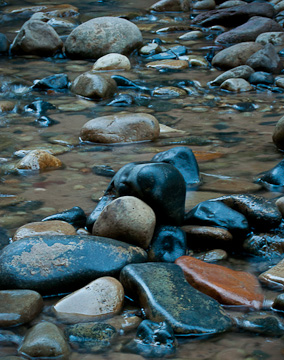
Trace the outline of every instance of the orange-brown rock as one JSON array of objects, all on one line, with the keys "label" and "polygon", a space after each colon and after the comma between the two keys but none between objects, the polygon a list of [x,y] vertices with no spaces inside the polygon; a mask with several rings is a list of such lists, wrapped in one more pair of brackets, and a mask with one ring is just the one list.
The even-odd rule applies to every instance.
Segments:
[{"label": "orange-brown rock", "polygon": [[222,304],[227,305],[237,305],[256,309],[260,309],[263,303],[264,297],[261,291],[261,287],[257,279],[254,275],[245,272],[232,270],[223,266],[213,264],[209,264],[189,256],[182,256],[174,262],[181,267],[189,284],[198,290],[212,297]]},{"label": "orange-brown rock", "polygon": [[18,163],[16,167],[19,169],[34,170],[44,170],[50,168],[58,168],[62,166],[62,162],[57,158],[49,153],[49,152],[42,150],[34,150],[32,151],[31,151]]}]

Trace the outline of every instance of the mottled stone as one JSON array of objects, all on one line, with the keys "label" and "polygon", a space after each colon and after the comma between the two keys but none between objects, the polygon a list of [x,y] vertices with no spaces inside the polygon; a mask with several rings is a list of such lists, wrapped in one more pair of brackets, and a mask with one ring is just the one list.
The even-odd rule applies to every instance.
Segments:
[{"label": "mottled stone", "polygon": [[15,106],[15,103],[11,101],[3,100],[1,100],[0,103],[0,113],[3,112],[8,112],[13,110]]},{"label": "mottled stone", "polygon": [[122,242],[110,239],[84,235],[82,236],[66,236],[62,235],[60,236],[47,236],[24,238],[6,246],[0,254],[0,268],[1,274],[0,285],[0,289],[32,289],[44,294],[54,295],[60,293],[73,291],[97,278],[104,276],[117,276],[122,268],[129,263],[142,262],[146,261],[148,255],[141,248],[132,246]]},{"label": "mottled stone", "polygon": [[196,254],[192,255],[197,259],[210,263],[219,261],[227,259],[228,255],[226,251],[222,249],[215,249],[201,253]]},{"label": "mottled stone", "polygon": [[43,150],[32,150],[23,158],[22,158],[16,166],[17,169],[22,170],[32,170],[43,171],[49,169],[54,169],[62,167],[62,162],[56,157],[52,155],[48,152]]},{"label": "mottled stone", "polygon": [[237,318],[237,324],[239,329],[262,335],[263,336],[271,336],[275,337],[284,335],[284,326],[283,322],[280,318],[275,315],[270,314],[266,312],[255,312],[253,313],[249,313],[240,318]]},{"label": "mottled stone", "polygon": [[257,279],[254,275],[241,271],[235,271],[220,265],[212,264],[207,263],[189,256],[182,256],[174,262],[181,267],[187,280],[191,286],[205,294],[212,297],[220,303],[226,305],[237,305],[254,309],[261,309],[264,297],[261,291],[261,287]]},{"label": "mottled stone", "polygon": [[232,79],[228,79],[221,84],[220,87],[221,89],[233,92],[245,92],[250,91],[254,88],[250,85],[250,83],[244,79],[238,78],[234,78]]},{"label": "mottled stone", "polygon": [[41,311],[43,307],[43,302],[42,298],[40,294],[34,291],[30,290],[2,290],[0,293],[0,327],[7,327],[19,325],[27,323],[33,320]]},{"label": "mottled stone", "polygon": [[144,113],[129,113],[123,112],[96,118],[89,121],[83,126],[80,132],[80,138],[84,141],[88,141],[100,143],[115,143],[149,140],[155,140],[159,135],[159,124],[157,119],[152,115]]},{"label": "mottled stone", "polygon": [[82,208],[75,206],[74,208],[68,209],[56,214],[53,214],[42,219],[42,221],[51,221],[58,220],[66,222],[70,224],[76,228],[85,227],[86,223],[86,215]]},{"label": "mottled stone", "polygon": [[269,287],[283,290],[284,288],[284,260],[281,260],[279,263],[266,271],[259,275],[259,280],[267,286]]},{"label": "mottled stone", "polygon": [[138,300],[141,307],[145,310],[146,318],[156,322],[166,321],[170,324],[176,334],[180,334],[195,335],[220,333],[228,330],[231,326],[231,321],[224,311],[215,300],[197,291],[187,283],[183,275],[181,268],[174,264],[156,263],[146,263],[126,266],[121,272],[120,279],[127,295]]},{"label": "mottled stone", "polygon": [[16,241],[26,237],[46,235],[50,236],[57,235],[76,235],[76,229],[71,225],[63,221],[54,220],[47,223],[45,222],[35,222],[26,224],[17,229],[13,237],[13,241]]},{"label": "mottled stone", "polygon": [[169,59],[166,60],[154,61],[146,64],[146,67],[150,68],[159,69],[157,70],[166,69],[179,70],[186,69],[190,66],[189,65],[188,61],[182,60],[167,60]]},{"label": "mottled stone", "polygon": [[32,358],[36,357],[51,358],[59,357],[64,360],[68,359],[70,350],[67,342],[64,337],[64,335],[60,329],[55,325],[49,322],[41,322],[36,325],[29,330],[26,335],[23,342],[18,351],[22,355],[28,356]]},{"label": "mottled stone", "polygon": [[93,70],[95,71],[102,70],[129,70],[131,69],[131,65],[129,59],[124,55],[119,54],[115,53],[112,53],[105,55],[97,60],[93,66]]},{"label": "mottled stone", "polygon": [[270,43],[268,43],[261,49],[250,56],[246,63],[248,65],[257,71],[264,71],[274,73],[280,73],[280,72],[283,68],[282,62],[274,46]]},{"label": "mottled stone", "polygon": [[225,81],[232,78],[237,78],[248,79],[250,75],[254,73],[254,70],[250,67],[247,65],[241,65],[234,68],[223,73],[213,80],[213,81],[209,84],[214,86],[216,85],[220,85]]},{"label": "mottled stone", "polygon": [[244,251],[252,255],[268,259],[280,257],[284,252],[284,242],[283,235],[271,234],[270,233],[266,234],[253,234],[244,240],[243,247]]},{"label": "mottled stone", "polygon": [[183,89],[171,86],[166,87],[165,85],[165,87],[161,87],[154,89],[153,94],[155,96],[174,97],[186,96],[187,94],[187,92]]},{"label": "mottled stone", "polygon": [[112,277],[101,277],[82,288],[64,297],[55,304],[53,308],[57,317],[64,322],[72,323],[92,321],[96,321],[100,319],[110,317],[120,312],[122,308],[124,299],[124,289],[119,281]]},{"label": "mottled stone", "polygon": [[150,8],[150,10],[158,12],[173,11],[189,11],[191,3],[191,1],[189,0],[160,0],[152,5]]},{"label": "mottled stone", "polygon": [[283,47],[284,43],[284,34],[283,29],[280,31],[274,32],[276,31],[265,32],[261,34],[256,38],[255,42],[260,43],[263,45],[266,45],[267,43],[271,43],[272,45],[280,47],[280,46]]}]

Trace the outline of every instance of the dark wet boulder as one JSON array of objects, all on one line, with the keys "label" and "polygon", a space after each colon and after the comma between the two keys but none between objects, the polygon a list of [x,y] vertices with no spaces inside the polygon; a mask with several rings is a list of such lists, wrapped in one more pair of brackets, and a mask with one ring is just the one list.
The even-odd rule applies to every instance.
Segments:
[{"label": "dark wet boulder", "polygon": [[64,221],[72,225],[76,228],[84,228],[86,225],[87,216],[86,215],[82,208],[76,206],[72,208],[56,214],[51,215],[41,220],[44,221],[59,220]]},{"label": "dark wet boulder", "polygon": [[260,84],[269,85],[273,85],[274,83],[274,76],[271,74],[267,72],[260,71],[256,71],[249,76],[248,80],[251,84],[256,85]]},{"label": "dark wet boulder", "polygon": [[189,147],[176,147],[171,149],[157,154],[153,157],[151,161],[163,162],[171,164],[177,168],[183,176],[185,181],[187,185],[195,186],[200,184],[201,180],[199,172],[199,167],[193,152]]},{"label": "dark wet boulder", "polygon": [[143,262],[147,260],[147,255],[145,251],[138,247],[132,246],[122,242],[110,239],[92,236],[65,236],[61,235],[59,236],[45,236],[25,238],[17,241],[5,247],[1,253],[0,258],[0,289],[30,289],[46,295],[54,295],[59,293],[70,292],[77,289],[102,276],[118,276],[120,270],[126,265],[133,262]]},{"label": "dark wet boulder", "polygon": [[42,79],[34,81],[33,89],[37,89],[41,90],[50,89],[58,90],[63,89],[67,89],[69,83],[67,75],[62,73],[63,74],[58,74],[52,75]]},{"label": "dark wet boulder", "polygon": [[177,341],[174,335],[173,330],[169,324],[165,322],[158,323],[148,320],[143,320],[137,329],[136,338],[128,343],[123,349],[123,351],[129,352],[142,355],[144,357],[156,358],[165,357],[169,356],[175,353],[177,345]]},{"label": "dark wet boulder", "polygon": [[166,225],[162,226],[158,226],[155,230],[150,247],[148,254],[149,261],[166,262],[173,262],[179,257],[185,255],[186,249],[186,234],[181,228],[173,226]]},{"label": "dark wet boulder", "polygon": [[275,315],[270,314],[266,312],[256,312],[250,313],[244,315],[243,317],[237,318],[237,325],[240,330],[260,334],[264,336],[269,336],[278,337],[284,335],[284,325],[283,320],[279,317]]},{"label": "dark wet boulder", "polygon": [[113,190],[117,197],[130,195],[130,196],[138,197],[150,206],[154,210],[158,222],[171,225],[180,225],[182,222],[184,217],[185,195],[186,189],[184,179],[182,175],[173,165],[165,163],[130,163],[121,168],[116,174],[113,179]]},{"label": "dark wet boulder", "polygon": [[3,250],[1,249],[5,247],[5,246],[9,244],[9,237],[5,229],[1,227],[0,228],[0,250]]},{"label": "dark wet boulder", "polygon": [[284,252],[284,240],[283,235],[269,234],[271,233],[265,234],[253,234],[244,240],[243,247],[244,251],[251,255],[264,258],[268,258],[268,259],[276,257],[281,257]]},{"label": "dark wet boulder", "polygon": [[274,73],[278,74],[283,68],[282,62],[277,52],[275,47],[271,43],[267,43],[263,48],[251,55],[249,59],[247,60],[246,64],[251,67],[256,71],[262,71]]},{"label": "dark wet boulder", "polygon": [[226,229],[235,237],[239,240],[245,238],[249,231],[249,225],[247,220],[245,216],[238,212],[232,209],[223,203],[218,201],[212,201],[204,201],[197,205],[185,215],[184,225],[196,225],[215,226],[220,227]]},{"label": "dark wet boulder", "polygon": [[232,209],[237,211],[245,216],[249,223],[249,225],[258,231],[265,231],[276,228],[281,224],[282,216],[276,205],[274,201],[267,200],[263,197],[257,195],[249,194],[244,194],[242,195],[230,195],[215,199],[216,200],[221,201]]},{"label": "dark wet boulder", "polygon": [[111,194],[106,194],[101,198],[99,202],[95,208],[87,218],[86,222],[86,226],[89,232],[91,233],[93,228],[93,226],[96,221],[103,210],[107,205],[108,205],[116,198],[115,195]]},{"label": "dark wet boulder", "polygon": [[195,24],[204,26],[221,25],[230,27],[234,27],[244,23],[250,18],[254,16],[261,16],[271,18],[273,18],[275,12],[274,8],[271,4],[267,3],[254,2],[249,4],[237,6],[230,7],[230,8],[215,10],[208,11],[200,14],[193,19],[192,24]]},{"label": "dark wet boulder", "polygon": [[0,34],[0,54],[4,54],[8,53],[9,49],[10,43],[8,39],[5,34],[1,33]]},{"label": "dark wet boulder", "polygon": [[[282,116],[278,121],[275,127],[273,132],[272,139],[277,148],[281,150],[284,150],[284,116]],[[281,179],[281,175],[280,174],[278,182],[282,182],[279,180]],[[284,184],[284,179],[283,182]]]},{"label": "dark wet boulder", "polygon": [[283,188],[284,184],[284,160],[281,160],[276,166],[271,169],[260,174],[258,176],[255,181],[257,183],[268,189],[272,189]]},{"label": "dark wet boulder", "polygon": [[231,326],[231,321],[227,314],[215,300],[201,293],[188,284],[184,277],[182,270],[178,265],[161,263],[147,263],[143,264],[134,264],[126,266],[121,272],[120,276],[120,280],[125,290],[126,295],[133,299],[135,299],[144,310],[147,319],[156,322],[161,322],[166,321],[173,329],[175,333],[187,335],[210,335],[227,331]]}]

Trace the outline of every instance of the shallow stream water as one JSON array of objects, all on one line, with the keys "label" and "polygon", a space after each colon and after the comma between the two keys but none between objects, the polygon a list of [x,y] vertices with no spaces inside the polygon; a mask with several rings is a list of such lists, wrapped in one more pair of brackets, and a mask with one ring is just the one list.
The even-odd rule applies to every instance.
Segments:
[{"label": "shallow stream water", "polygon": [[[252,181],[256,175],[275,166],[284,156],[272,144],[272,134],[275,124],[284,113],[284,94],[261,88],[247,93],[233,94],[210,87],[208,83],[217,77],[221,72],[211,67],[190,67],[186,70],[162,72],[144,67],[148,60],[136,54],[130,56],[132,68],[129,72],[112,72],[126,77],[152,89],[185,80],[195,81],[188,89],[188,96],[177,98],[150,97],[147,93],[136,91],[136,104],[124,107],[106,105],[112,100],[92,101],[74,95],[70,92],[40,92],[29,89],[34,80],[58,73],[66,73],[71,81],[80,74],[92,69],[92,61],[72,60],[65,58],[41,58],[33,56],[14,57],[0,56],[0,100],[8,100],[15,103],[14,111],[0,113],[0,224],[11,237],[19,226],[78,205],[87,213],[91,212],[110,181],[110,177],[96,175],[92,168],[108,165],[115,171],[128,162],[149,160],[157,153],[179,145],[188,145],[195,153],[203,179],[203,185],[196,191],[188,191],[186,205],[187,211],[201,201],[217,197],[224,194],[243,193],[253,193],[272,198],[280,195],[262,189]],[[158,30],[171,26],[190,26],[189,14],[171,13],[149,14],[145,10],[156,1],[151,0],[125,1],[104,1],[72,0],[67,3],[79,7],[80,15],[75,21],[82,22],[95,17],[108,15],[123,16],[132,13],[132,21],[141,29],[145,44],[159,37],[165,47],[185,45],[189,54],[204,56],[214,47],[214,32],[209,30],[207,37],[199,40],[182,42],[177,38],[187,31],[164,32]],[[284,344],[282,339],[234,332],[209,338],[195,339],[182,338],[175,359],[208,360],[268,359],[277,360],[284,357]],[[161,135],[157,141],[117,145],[87,144],[79,142],[79,133],[83,124],[93,118],[122,111],[133,112],[146,112],[155,116],[161,123],[177,131]],[[65,165],[63,169],[40,173],[27,171],[15,172],[12,167],[19,159],[15,152],[42,147],[57,149],[57,155]],[[29,11],[17,12],[21,7],[45,4],[61,4],[61,1],[37,1],[1,0],[0,5],[0,30],[12,41],[20,27],[32,15]],[[48,128],[38,125],[36,114],[24,112],[24,107],[36,100],[45,100],[57,107],[48,111],[48,116],[58,122]],[[115,346],[105,354],[84,354],[72,353],[71,359],[97,360],[102,359],[143,359],[138,355],[120,353],[119,346]],[[237,270],[245,270],[257,275],[267,268],[267,263],[259,263],[231,256],[223,264]],[[17,347],[0,344],[0,356],[17,355]],[[49,310],[54,300],[47,299],[43,317],[56,322]],[[273,300],[279,292],[264,289],[267,300]],[[59,28],[63,38],[72,30]],[[25,327],[16,330],[19,334],[24,333]],[[132,93],[129,89],[120,89],[121,92]],[[222,357],[216,357],[219,352],[223,352]]]}]

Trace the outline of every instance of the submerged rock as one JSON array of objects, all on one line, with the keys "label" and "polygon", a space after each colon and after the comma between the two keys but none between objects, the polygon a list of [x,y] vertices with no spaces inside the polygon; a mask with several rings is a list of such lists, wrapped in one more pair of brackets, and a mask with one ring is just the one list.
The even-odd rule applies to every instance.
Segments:
[{"label": "submerged rock", "polygon": [[9,48],[10,44],[10,43],[6,35],[2,33],[0,33],[0,54],[3,54],[8,53]]},{"label": "submerged rock", "polygon": [[244,241],[243,248],[246,252],[252,255],[257,256],[264,258],[268,258],[279,257],[284,253],[284,241],[283,236],[279,235],[271,234],[254,234],[250,236]]},{"label": "submerged rock", "polygon": [[[252,84],[256,85],[260,84],[269,85],[273,85],[274,83],[274,76],[271,74],[267,72],[260,71],[256,71],[249,76],[248,81]],[[284,33],[283,34],[284,36]]]},{"label": "submerged rock", "polygon": [[1,253],[0,258],[0,270],[1,274],[0,285],[0,289],[29,289],[38,291],[42,294],[49,295],[73,291],[97,278],[104,276],[117,276],[122,268],[126,265],[133,262],[144,262],[147,258],[147,254],[141,248],[132,246],[122,242],[110,239],[84,235],[85,236],[62,236],[45,236],[25,238],[17,241],[5,247]]},{"label": "submerged rock", "polygon": [[69,81],[67,75],[65,74],[55,74],[39,80],[34,81],[33,89],[40,89],[38,90],[45,89],[55,89],[53,90],[67,89]]},{"label": "submerged rock", "polygon": [[196,290],[187,283],[180,267],[174,264],[156,263],[146,263],[126,266],[121,272],[120,279],[125,289],[126,295],[138,301],[141,307],[145,310],[146,318],[155,322],[160,322],[165,321],[170,324],[175,333],[187,335],[207,335],[219,333],[228,330],[231,326],[231,321],[219,304],[214,300]]},{"label": "submerged rock", "polygon": [[284,185],[284,160],[281,160],[275,167],[270,170],[269,170],[258,175],[259,177],[254,181],[257,183],[269,189],[278,188],[282,188]]},{"label": "submerged rock", "polygon": [[52,155],[48,152],[43,150],[32,150],[22,159],[19,162],[16,166],[17,169],[22,170],[29,170],[42,171],[46,170],[51,169],[61,168],[63,164],[62,163],[58,158]]},{"label": "submerged rock", "polygon": [[252,313],[246,314],[242,317],[237,319],[237,325],[239,329],[259,334],[265,336],[271,336],[275,337],[284,335],[284,325],[280,318],[274,315],[263,312]]},{"label": "submerged rock", "polygon": [[80,228],[84,228],[86,224],[86,220],[87,218],[85,213],[82,208],[76,206],[72,208],[65,210],[59,213],[48,216],[41,220],[42,221],[51,221],[58,220],[66,222],[73,226],[77,229]]}]

